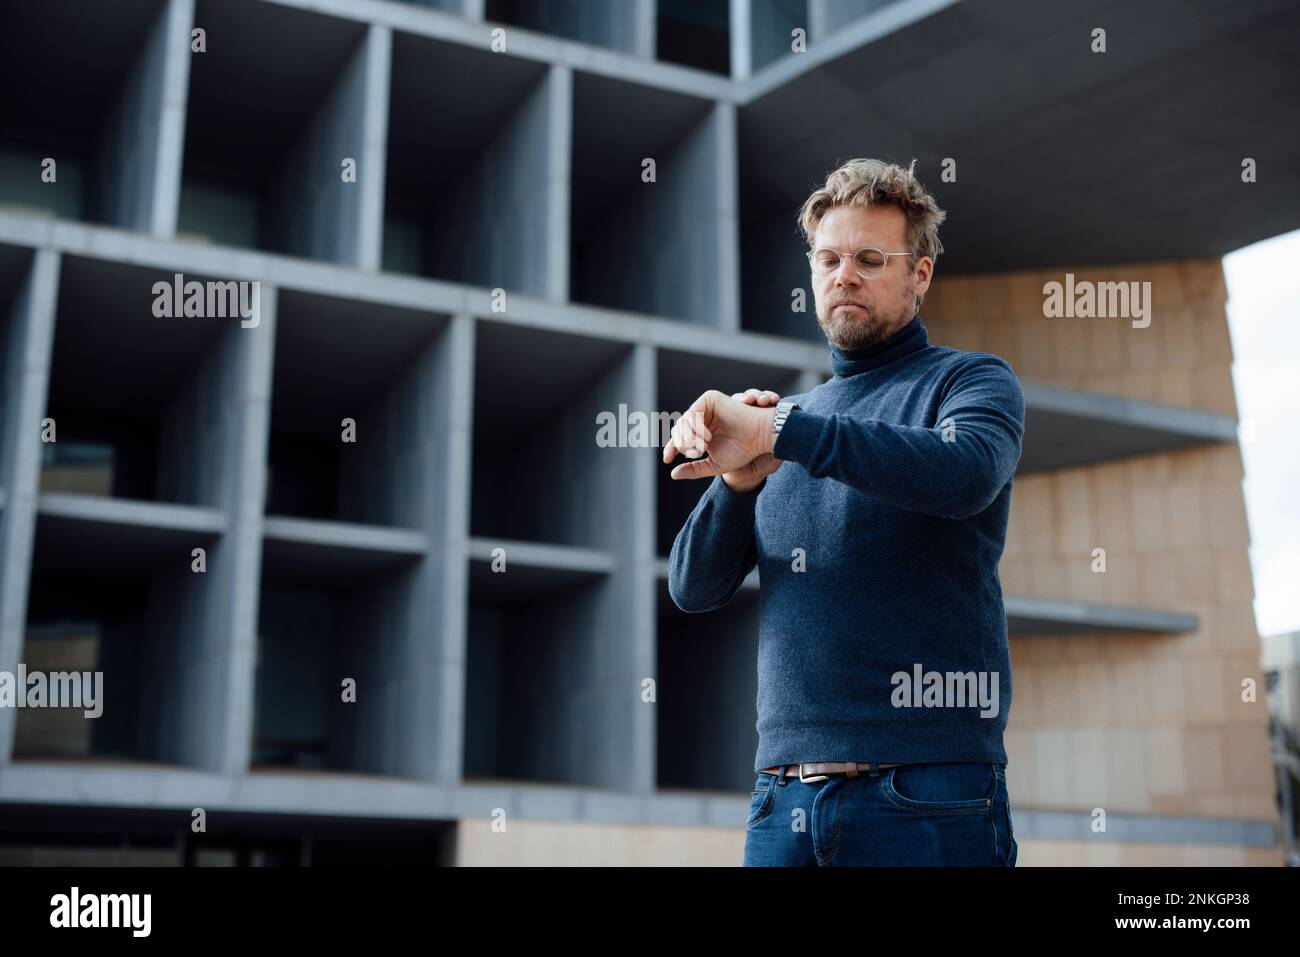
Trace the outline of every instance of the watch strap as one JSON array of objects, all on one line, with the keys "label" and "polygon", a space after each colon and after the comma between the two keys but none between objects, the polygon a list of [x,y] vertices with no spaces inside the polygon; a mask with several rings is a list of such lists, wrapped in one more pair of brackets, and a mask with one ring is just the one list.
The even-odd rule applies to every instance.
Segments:
[{"label": "watch strap", "polygon": [[787,418],[792,410],[800,408],[797,402],[786,400],[780,400],[775,408],[775,414],[773,422],[773,432],[774,436],[779,436]]}]

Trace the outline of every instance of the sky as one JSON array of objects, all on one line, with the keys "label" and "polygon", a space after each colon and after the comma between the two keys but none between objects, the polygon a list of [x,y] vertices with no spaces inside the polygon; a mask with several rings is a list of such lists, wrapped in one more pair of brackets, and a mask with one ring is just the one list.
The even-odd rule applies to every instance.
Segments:
[{"label": "sky", "polygon": [[1256,594],[1254,608],[1260,636],[1300,630],[1300,421],[1296,421],[1300,398],[1300,234],[1298,230],[1233,251],[1223,259],[1228,298],[1227,308],[1233,352],[1233,377],[1238,405],[1240,442],[1244,467],[1244,490],[1250,533],[1250,555]]}]

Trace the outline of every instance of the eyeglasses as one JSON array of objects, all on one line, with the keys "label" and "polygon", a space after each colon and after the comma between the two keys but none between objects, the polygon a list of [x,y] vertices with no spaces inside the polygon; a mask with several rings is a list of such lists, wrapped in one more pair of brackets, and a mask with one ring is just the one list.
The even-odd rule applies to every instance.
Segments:
[{"label": "eyeglasses", "polygon": [[[890,256],[914,256],[913,252],[886,252],[874,247],[867,246],[858,250],[853,256],[858,274],[866,279],[876,278],[886,270]],[[841,264],[841,251],[829,248],[820,248],[806,253],[813,272],[819,276],[828,276],[837,271]]]}]

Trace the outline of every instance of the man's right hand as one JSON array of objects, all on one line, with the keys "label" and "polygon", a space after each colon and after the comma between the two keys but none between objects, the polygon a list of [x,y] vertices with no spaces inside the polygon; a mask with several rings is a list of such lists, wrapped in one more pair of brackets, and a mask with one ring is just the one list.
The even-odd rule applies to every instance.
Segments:
[{"label": "man's right hand", "polygon": [[[767,476],[775,472],[783,463],[775,458],[772,453],[763,453],[743,467],[722,474],[722,480],[735,492],[744,494],[751,491],[759,486]],[[745,393],[733,393],[731,398],[760,407],[775,406],[780,400],[780,396],[775,392],[750,388]]]}]

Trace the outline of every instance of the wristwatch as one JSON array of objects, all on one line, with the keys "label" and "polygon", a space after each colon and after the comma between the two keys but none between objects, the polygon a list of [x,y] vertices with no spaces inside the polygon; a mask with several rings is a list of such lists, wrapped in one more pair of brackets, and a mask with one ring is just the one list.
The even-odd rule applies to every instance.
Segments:
[{"label": "wristwatch", "polygon": [[792,410],[801,408],[800,404],[787,400],[780,400],[775,408],[775,414],[773,422],[773,429],[774,445],[776,439],[780,434],[787,418],[789,414]]}]

